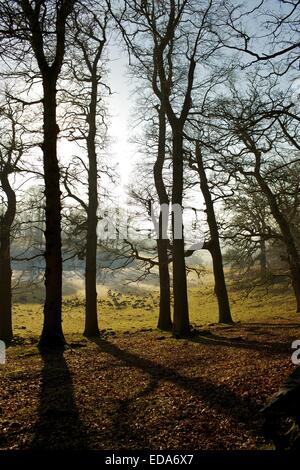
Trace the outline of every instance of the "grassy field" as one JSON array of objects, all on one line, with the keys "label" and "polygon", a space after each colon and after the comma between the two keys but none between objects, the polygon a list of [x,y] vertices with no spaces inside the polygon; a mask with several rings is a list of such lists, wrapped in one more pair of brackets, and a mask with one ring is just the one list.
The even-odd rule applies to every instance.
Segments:
[{"label": "grassy field", "polygon": [[[145,329],[155,329],[157,322],[159,299],[157,287],[125,288],[118,290],[108,290],[99,286],[99,322],[101,330],[112,330],[116,332],[132,332]],[[277,284],[267,287],[257,287],[249,293],[249,286],[247,282],[238,285],[231,280],[228,285],[233,318],[235,322],[257,322],[284,319],[288,321],[299,320],[295,312],[295,303],[291,287],[286,284]],[[36,289],[30,289],[15,297],[14,306],[14,329],[17,336],[35,336],[39,334],[42,327],[43,311],[41,290]],[[199,327],[218,322],[218,311],[216,298],[214,294],[211,276],[206,276],[197,287],[189,287],[190,320],[193,326]],[[66,334],[77,334],[82,332],[84,320],[84,299],[82,291],[68,288],[66,289],[74,293],[64,296],[63,305],[63,327]]]}]

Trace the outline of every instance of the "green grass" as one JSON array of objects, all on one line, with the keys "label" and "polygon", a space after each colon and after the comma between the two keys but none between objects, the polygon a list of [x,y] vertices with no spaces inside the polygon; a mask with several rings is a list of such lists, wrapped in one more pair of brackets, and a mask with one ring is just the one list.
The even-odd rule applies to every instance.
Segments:
[{"label": "green grass", "polygon": [[[140,296],[126,291],[112,293],[119,297],[114,302],[112,297],[100,289],[99,300],[99,322],[101,330],[112,330],[118,332],[132,332],[144,329],[155,329],[157,322],[159,297],[157,288],[150,290],[141,289]],[[234,322],[258,322],[284,319],[288,321],[299,320],[295,312],[295,302],[291,288],[283,284],[277,284],[267,289],[263,287],[259,287],[247,295],[246,288],[238,288],[232,281],[229,285],[229,294]],[[17,298],[14,305],[13,316],[15,334],[22,337],[39,335],[42,327],[43,315],[43,308],[40,296],[29,291],[22,298],[22,302]],[[190,322],[196,326],[212,324],[218,322],[218,309],[210,276],[205,282],[189,289]],[[63,307],[63,327],[66,334],[79,334],[83,331],[84,321],[84,299],[82,294],[64,296]]]}]

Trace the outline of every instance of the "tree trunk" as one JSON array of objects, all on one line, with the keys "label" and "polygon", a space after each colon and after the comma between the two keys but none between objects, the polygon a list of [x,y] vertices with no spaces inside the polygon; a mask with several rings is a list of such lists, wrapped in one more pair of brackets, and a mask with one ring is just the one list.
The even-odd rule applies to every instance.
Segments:
[{"label": "tree trunk", "polygon": [[255,177],[261,189],[266,196],[268,200],[272,214],[278,224],[281,231],[282,237],[286,247],[288,258],[289,267],[291,275],[292,283],[296,299],[296,312],[300,312],[300,259],[295,240],[292,233],[289,223],[280,209],[275,196],[259,172],[255,171]]},{"label": "tree trunk", "polygon": [[96,132],[97,91],[97,80],[95,77],[92,82],[92,86],[90,106],[88,118],[89,130],[87,138],[87,148],[89,164],[88,177],[88,196],[87,233],[86,256],[85,282],[86,304],[85,324],[84,335],[88,337],[98,337],[100,334],[98,323],[97,306],[97,220],[98,198],[98,180],[97,157],[95,144]]},{"label": "tree trunk", "polygon": [[[160,299],[159,309],[158,328],[165,331],[171,331],[172,328],[170,297],[170,278],[169,271],[168,248],[168,241],[166,238],[166,234],[163,233],[163,213],[160,208],[159,221],[159,232],[157,242],[158,259],[159,267]],[[159,125],[158,148],[157,158],[154,167],[154,179],[160,205],[161,206],[165,204],[169,206],[169,199],[163,179],[163,168],[165,160],[166,130],[166,122],[165,115],[162,104],[159,109]]]},{"label": "tree trunk", "polygon": [[212,257],[215,286],[215,292],[218,300],[219,318],[219,322],[228,324],[233,323],[225,280],[222,255],[219,239],[219,232],[215,214],[214,207],[210,192],[206,175],[198,141],[196,147],[196,154],[197,166],[200,179],[200,186],[205,201],[207,218],[210,234],[210,252]]},{"label": "tree trunk", "polygon": [[159,315],[157,327],[161,330],[166,331],[171,331],[172,329],[171,311],[170,298],[170,287],[169,264],[167,247],[168,245],[168,240],[157,239],[157,243],[159,270],[160,294]]},{"label": "tree trunk", "polygon": [[0,251],[0,340],[5,341],[3,342],[8,343],[13,339],[12,318],[12,294],[11,283],[12,275],[10,253],[10,241],[4,238],[6,237],[1,237],[0,242],[1,246]]},{"label": "tree trunk", "polygon": [[12,279],[11,258],[10,248],[11,228],[16,212],[16,197],[14,192],[10,185],[8,178],[8,173],[4,172],[0,176],[0,180],[1,186],[7,197],[7,209],[4,215],[1,219],[0,232],[0,339],[6,343],[8,343],[13,339],[12,318],[12,290],[11,283]]},{"label": "tree trunk", "polygon": [[65,343],[62,327],[62,314],[61,310],[62,296],[62,264],[61,241],[61,226],[60,173],[57,155],[57,136],[59,131],[56,119],[56,76],[52,75],[49,68],[47,76],[43,78],[44,104],[44,132],[43,153],[45,192],[45,216],[46,220],[45,237],[45,261],[46,265],[45,278],[46,297],[44,308],[44,321],[43,328],[39,344],[40,348],[49,347],[63,347]]},{"label": "tree trunk", "polygon": [[190,331],[189,314],[188,304],[187,283],[185,259],[184,239],[183,230],[183,225],[182,223],[181,238],[176,235],[176,224],[180,227],[180,221],[174,217],[174,211],[175,207],[180,208],[182,213],[183,185],[183,142],[182,129],[176,130],[173,127],[173,171],[172,194],[172,222],[173,244],[172,257],[173,255],[173,286],[174,308],[173,334],[178,337],[189,335]]}]

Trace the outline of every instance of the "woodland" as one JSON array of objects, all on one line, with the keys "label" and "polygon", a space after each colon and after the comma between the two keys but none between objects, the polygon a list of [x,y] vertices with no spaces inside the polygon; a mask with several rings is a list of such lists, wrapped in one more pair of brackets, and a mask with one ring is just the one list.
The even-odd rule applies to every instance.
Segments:
[{"label": "woodland", "polygon": [[[92,0],[0,0],[0,450],[47,449],[114,450],[299,450],[300,442],[300,348],[300,0]],[[115,124],[119,113],[128,115],[126,130]]]}]

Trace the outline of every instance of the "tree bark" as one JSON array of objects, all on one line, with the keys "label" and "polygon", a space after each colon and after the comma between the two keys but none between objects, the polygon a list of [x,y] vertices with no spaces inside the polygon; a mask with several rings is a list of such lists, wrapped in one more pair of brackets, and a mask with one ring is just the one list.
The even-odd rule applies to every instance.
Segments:
[{"label": "tree bark", "polygon": [[8,177],[8,172],[4,170],[0,175],[0,180],[1,186],[7,198],[7,209],[0,221],[0,339],[6,343],[8,343],[13,339],[12,316],[12,285],[11,253],[10,250],[11,229],[16,213],[16,197],[14,192],[10,185]]},{"label": "tree bark", "polygon": [[88,204],[87,227],[86,261],[85,274],[85,285],[86,299],[85,324],[84,335],[88,337],[98,337],[100,334],[98,323],[97,300],[97,221],[98,199],[98,178],[97,157],[95,144],[96,132],[97,93],[97,78],[93,76],[92,81],[91,99],[88,118],[89,130],[87,138],[87,149],[89,165],[88,172]]},{"label": "tree bark", "polygon": [[[173,263],[173,286],[174,308],[173,333],[176,337],[188,336],[190,332],[189,313],[188,304],[187,285],[185,256],[183,226],[182,229],[181,238],[176,237],[174,210],[172,214],[173,251],[172,249]],[[173,127],[173,170],[172,193],[172,207],[176,206],[182,209],[183,191],[183,134],[182,129],[175,130]]]},{"label": "tree bark", "polygon": [[218,300],[219,318],[219,323],[226,323],[228,324],[233,323],[225,279],[222,254],[220,244],[219,231],[215,215],[214,206],[211,196],[200,150],[199,142],[196,143],[196,153],[197,167],[200,179],[200,187],[205,201],[207,218],[210,234],[210,252],[212,257],[215,286],[215,292]]},{"label": "tree bark", "polygon": [[[163,233],[163,213],[160,207],[159,222],[159,232],[157,241],[157,245],[159,269],[160,297],[159,312],[158,324],[157,327],[164,331],[171,331],[172,329],[170,294],[170,278],[169,271],[168,248],[168,240],[163,237],[167,235]],[[155,185],[160,205],[161,206],[165,204],[169,206],[169,199],[163,179],[163,168],[165,160],[166,130],[166,120],[164,111],[162,106],[159,107],[159,126],[158,147],[157,158],[154,167],[154,177]]]},{"label": "tree bark", "polygon": [[159,315],[157,327],[161,330],[166,331],[171,331],[172,329],[171,311],[170,296],[170,284],[169,265],[168,252],[167,248],[168,244],[168,240],[157,239],[157,243],[159,270],[160,296],[159,311]]},{"label": "tree bark", "polygon": [[1,236],[0,241],[1,246],[0,251],[0,297],[1,301],[0,312],[0,340],[5,341],[3,342],[8,343],[13,339],[12,318],[12,293],[11,284],[12,274],[10,254],[10,241]]},{"label": "tree bark", "polygon": [[47,347],[63,347],[65,341],[62,329],[62,314],[61,310],[62,298],[62,276],[61,229],[60,172],[57,155],[57,138],[59,130],[56,119],[56,87],[57,77],[49,71],[47,75],[43,80],[44,102],[44,131],[43,154],[45,193],[45,217],[46,221],[45,238],[45,261],[46,265],[45,280],[46,295],[44,309],[44,321],[43,328],[39,344],[40,348]]}]

